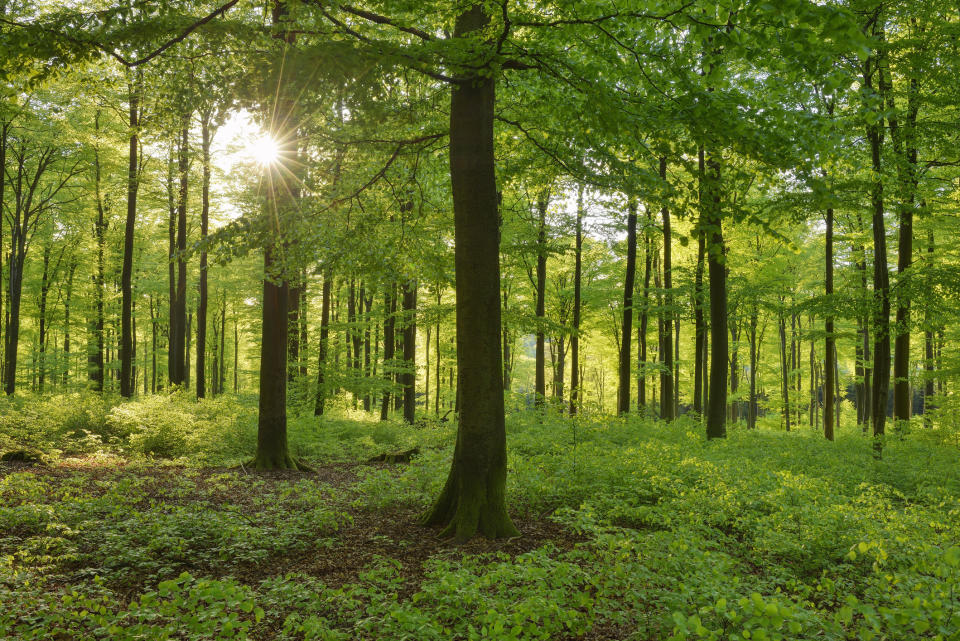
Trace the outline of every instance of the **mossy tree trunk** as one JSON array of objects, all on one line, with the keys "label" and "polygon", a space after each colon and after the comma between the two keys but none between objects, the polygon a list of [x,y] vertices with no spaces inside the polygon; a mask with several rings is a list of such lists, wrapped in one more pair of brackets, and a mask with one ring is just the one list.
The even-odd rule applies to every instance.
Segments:
[{"label": "mossy tree trunk", "polygon": [[[506,474],[506,444],[500,334],[500,285],[498,205],[495,172],[493,138],[495,83],[492,74],[463,78],[453,84],[450,115],[450,169],[454,210],[455,244],[457,348],[460,421],[452,465],[445,485],[434,506],[423,519],[426,524],[444,526],[442,534],[463,542],[478,533],[489,538],[516,536],[518,532],[507,514],[505,490]],[[486,27],[489,18],[478,3],[459,16],[456,23],[455,38]]]}]

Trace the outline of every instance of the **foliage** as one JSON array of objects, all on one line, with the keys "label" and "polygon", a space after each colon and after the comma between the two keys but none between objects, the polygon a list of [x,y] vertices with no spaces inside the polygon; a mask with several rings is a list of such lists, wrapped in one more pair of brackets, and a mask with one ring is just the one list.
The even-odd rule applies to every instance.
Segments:
[{"label": "foliage", "polygon": [[[75,638],[167,638],[174,630],[190,639],[267,638],[286,639],[445,638],[548,639],[613,629],[630,638],[711,639],[814,639],[951,638],[960,632],[960,552],[952,535],[960,525],[960,476],[955,469],[956,445],[925,430],[887,441],[881,461],[857,429],[842,431],[833,445],[803,433],[733,430],[725,442],[706,442],[695,423],[684,418],[672,425],[586,415],[573,420],[531,411],[509,415],[510,508],[520,523],[548,517],[564,528],[558,538],[520,554],[443,554],[426,562],[422,575],[402,557],[373,559],[345,583],[327,584],[323,577],[288,569],[288,560],[334,553],[339,531],[357,515],[425,509],[443,481],[454,434],[445,424],[411,427],[354,420],[299,418],[290,426],[295,450],[310,461],[363,461],[370,453],[418,445],[422,451],[408,466],[356,466],[356,483],[334,487],[310,478],[247,476],[242,468],[215,470],[136,458],[121,468],[113,458],[65,459],[54,468],[0,468],[0,635],[41,639],[60,631]],[[178,416],[203,432],[203,440],[183,440],[194,461],[230,460],[241,451],[222,448],[253,412],[241,402],[218,424],[219,401],[192,404],[173,394],[149,408],[136,401],[110,409],[105,424],[135,426],[127,437],[114,436],[117,450],[133,451],[139,416],[161,415],[154,427]]]}]

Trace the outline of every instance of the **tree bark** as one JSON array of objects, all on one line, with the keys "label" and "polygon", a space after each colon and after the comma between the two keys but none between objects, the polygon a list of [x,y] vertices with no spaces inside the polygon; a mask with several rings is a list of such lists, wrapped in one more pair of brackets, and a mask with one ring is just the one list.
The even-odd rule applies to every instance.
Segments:
[{"label": "tree bark", "polygon": [[582,229],[584,188],[582,184],[578,186],[576,222],[575,253],[574,292],[571,344],[571,368],[570,401],[569,412],[571,416],[576,415],[581,398],[579,372],[580,363],[579,350],[579,339],[581,319],[581,292],[582,270]]},{"label": "tree bark", "polygon": [[[450,169],[454,209],[457,306],[457,354],[459,374],[460,421],[452,466],[446,483],[436,503],[424,519],[425,523],[445,526],[443,533],[463,542],[478,532],[489,538],[518,536],[506,510],[506,444],[500,336],[500,286],[498,212],[493,136],[495,93],[495,74],[461,78],[453,84],[450,111]],[[480,4],[476,4],[457,18],[454,38],[485,28],[490,21]]]},{"label": "tree bark", "polygon": [[384,362],[383,371],[386,382],[381,405],[380,421],[388,421],[391,401],[391,389],[393,385],[393,374],[395,370],[395,354],[396,340],[395,336],[396,320],[396,287],[392,282],[385,295],[384,308]]},{"label": "tree bark", "polygon": [[208,298],[208,257],[205,243],[208,234],[209,218],[209,193],[211,172],[210,161],[210,152],[211,140],[210,123],[211,113],[209,109],[201,113],[202,156],[203,174],[200,236],[201,247],[199,261],[199,294],[197,312],[197,322],[196,395],[198,399],[206,397],[206,345]]},{"label": "tree bark", "polygon": [[[638,411],[645,412],[647,401],[646,387],[647,379],[647,366],[648,350],[647,339],[649,316],[650,281],[651,277],[652,258],[654,250],[652,242],[648,235],[644,233],[644,265],[643,288],[643,301],[640,307],[640,315],[638,333],[638,348],[639,352],[638,367]],[[649,209],[648,211],[648,225],[649,223]]]},{"label": "tree bark", "polygon": [[177,169],[179,180],[176,214],[176,234],[175,243],[176,265],[176,285],[175,296],[171,302],[172,320],[169,343],[171,352],[169,377],[171,385],[183,386],[186,379],[185,363],[186,359],[186,229],[187,221],[186,217],[189,179],[189,130],[190,114],[186,113],[181,116],[181,126],[178,150],[178,164]]},{"label": "tree bark", "polygon": [[[935,392],[934,383],[935,374],[933,318],[929,307],[930,303],[928,300],[928,308],[925,315],[924,348],[924,359],[925,381],[923,399],[924,426],[928,428],[932,427],[932,419],[929,412],[935,407],[932,401]],[[933,258],[935,237],[932,229],[928,233],[927,256],[932,264]]]},{"label": "tree bark", "polygon": [[538,215],[537,254],[536,273],[536,315],[537,321],[535,359],[535,382],[536,406],[543,407],[546,397],[545,388],[545,302],[546,268],[547,255],[546,250],[546,214],[549,198],[549,194],[545,192],[539,196],[537,207]]},{"label": "tree bark", "polygon": [[[871,163],[874,177],[871,190],[872,220],[874,247],[874,336],[872,420],[875,451],[878,457],[883,450],[880,438],[884,435],[890,376],[890,292],[885,230],[881,155],[883,142],[883,130],[880,122],[867,124],[867,137],[870,145]],[[878,76],[878,83],[882,89],[885,84],[882,66],[875,55],[867,59],[864,75],[864,86],[868,95],[873,93],[873,80],[872,65],[875,61]],[[877,33],[882,38],[884,29],[880,26]]]},{"label": "tree bark", "polygon": [[416,324],[417,284],[415,280],[403,283],[402,292],[402,301],[404,325],[403,338],[403,355],[405,366],[402,376],[403,396],[403,410],[404,420],[409,424],[413,424],[415,419],[416,369]]},{"label": "tree bark", "polygon": [[287,436],[286,395],[287,369],[288,287],[286,282],[270,280],[276,278],[274,253],[277,249],[269,246],[265,249],[262,312],[262,338],[260,366],[258,429],[257,449],[253,464],[256,469],[297,469],[297,464],[289,454]]},{"label": "tree bark", "polygon": [[833,238],[834,230],[834,212],[832,208],[827,208],[826,214],[825,285],[825,291],[827,299],[827,311],[825,319],[825,337],[824,406],[823,415],[824,435],[827,440],[834,441],[834,396],[836,361],[833,308],[834,280]]},{"label": "tree bark", "polygon": [[[698,242],[698,250],[694,281],[694,298],[695,348],[694,379],[693,410],[699,417],[703,412],[704,378],[704,364],[706,360],[706,334],[704,320],[704,312],[703,279],[705,252],[705,234],[698,224],[695,230]],[[700,211],[703,212],[704,202],[703,186],[705,179],[705,154],[702,144],[698,151],[698,196]]]},{"label": "tree bark", "polygon": [[331,273],[327,269],[323,274],[320,338],[318,349],[318,363],[317,386],[314,409],[314,416],[320,416],[324,413],[326,396],[326,374],[328,355],[329,327],[331,303]]},{"label": "tree bark", "polygon": [[128,84],[129,124],[130,130],[128,152],[127,203],[121,275],[121,301],[120,390],[121,396],[128,398],[132,396],[134,385],[132,378],[134,339],[132,329],[132,279],[134,240],[139,179],[138,172],[139,134],[139,106],[143,84],[143,72],[138,70],[134,81]]},{"label": "tree bark", "polygon": [[722,215],[720,199],[720,163],[711,153],[706,156],[706,161],[709,190],[706,196],[707,227],[704,231],[707,238],[707,256],[710,300],[710,338],[711,350],[709,388],[707,415],[707,438],[722,438],[726,436],[727,366],[728,349],[727,322],[727,278],[725,245],[722,233]]},{"label": "tree bark", "polygon": [[619,371],[618,414],[622,415],[629,412],[631,383],[631,352],[633,307],[633,295],[636,265],[637,202],[631,197],[628,202],[626,267],[624,283]]},{"label": "tree bark", "polygon": [[[665,201],[661,211],[663,231],[663,277],[666,325],[666,329],[664,333],[663,352],[664,369],[661,373],[660,379],[661,391],[661,402],[660,413],[661,419],[670,422],[675,418],[674,411],[674,391],[673,324],[672,259],[672,253],[671,249],[672,239],[670,214],[668,206]],[[665,183],[667,178],[667,162],[666,157],[660,157],[660,177]]]}]

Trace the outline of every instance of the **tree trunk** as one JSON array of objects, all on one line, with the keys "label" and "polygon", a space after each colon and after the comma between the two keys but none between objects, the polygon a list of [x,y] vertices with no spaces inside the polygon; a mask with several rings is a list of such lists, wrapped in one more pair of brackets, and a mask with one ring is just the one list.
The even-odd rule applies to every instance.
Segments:
[{"label": "tree trunk", "polygon": [[41,395],[44,391],[46,368],[46,351],[47,337],[46,328],[47,300],[50,283],[50,276],[49,269],[51,248],[48,242],[44,247],[42,262],[42,271],[39,307],[38,347],[39,351],[38,374],[38,391]]},{"label": "tree trunk", "polygon": [[175,298],[172,304],[173,309],[174,323],[171,328],[170,347],[172,354],[170,381],[172,385],[184,386],[186,379],[186,282],[187,276],[186,237],[188,189],[189,181],[189,131],[190,113],[182,114],[180,138],[178,149],[178,165],[179,187],[177,203],[176,248],[177,281]]},{"label": "tree trunk", "polygon": [[576,222],[575,253],[574,291],[571,345],[571,368],[570,401],[569,412],[572,417],[578,413],[578,406],[581,401],[579,370],[580,366],[579,345],[579,339],[581,319],[581,292],[582,270],[582,229],[584,188],[582,184],[578,186]]},{"label": "tree trunk", "polygon": [[[299,302],[301,293],[302,284],[298,278],[296,281],[288,286],[288,367],[287,374],[288,382],[293,382],[298,374],[299,370],[300,351],[299,332],[299,321],[300,307]],[[363,290],[361,286],[361,295]]]},{"label": "tree trunk", "polygon": [[824,435],[827,440],[834,441],[834,401],[835,371],[837,366],[836,358],[833,309],[834,277],[833,241],[834,225],[834,212],[832,208],[827,208],[826,214],[825,265],[825,291],[827,299],[825,322],[825,370],[823,415]]},{"label": "tree trunk", "polygon": [[900,195],[898,206],[899,229],[898,244],[898,287],[894,349],[894,401],[893,413],[895,421],[909,421],[912,407],[912,396],[909,379],[910,359],[911,311],[909,287],[905,279],[912,264],[913,242],[913,213],[918,181],[917,176],[917,154],[915,130],[918,111],[917,95],[918,83],[915,76],[909,80],[908,101],[905,127],[901,129],[891,88],[889,81],[881,87],[881,92],[887,96],[889,130],[894,146]]},{"label": "tree trunk", "polygon": [[[870,145],[871,161],[874,176],[871,192],[871,203],[873,210],[872,222],[874,246],[874,336],[872,420],[875,451],[879,457],[883,448],[880,439],[884,435],[890,374],[890,292],[885,229],[881,156],[883,140],[883,130],[880,122],[867,125],[867,137]],[[873,93],[871,66],[871,60],[877,61],[872,55],[867,61],[864,76],[864,85],[867,92]],[[882,66],[877,62],[877,69],[881,90],[885,84]],[[878,35],[883,38],[883,29],[881,25],[878,29]]]},{"label": "tree trunk", "polygon": [[[781,310],[779,316],[780,357],[781,367],[783,413],[786,431],[789,432],[791,424],[790,399],[789,372],[789,362],[787,357],[786,342],[786,323],[784,310]],[[782,297],[780,302],[783,303]]]},{"label": "tree trunk", "polygon": [[[932,401],[935,392],[934,385],[935,372],[934,367],[934,338],[932,314],[929,307],[931,304],[928,300],[928,308],[925,314],[924,349],[924,359],[925,381],[923,399],[924,426],[928,428],[932,427],[932,419],[929,412],[934,408]],[[934,232],[930,229],[928,236],[927,255],[931,263],[933,262],[934,246]]]},{"label": "tree trunk", "polygon": [[324,413],[326,394],[326,374],[328,355],[329,327],[331,303],[331,275],[329,270],[325,270],[323,274],[320,338],[318,349],[318,362],[317,385],[314,410],[314,416],[320,416]]},{"label": "tree trunk", "polygon": [[[694,297],[695,347],[694,380],[693,409],[699,417],[703,413],[704,377],[705,379],[704,365],[706,361],[706,334],[704,322],[704,312],[703,279],[705,252],[705,234],[698,224],[695,229],[698,242],[698,249],[693,292]],[[704,203],[703,185],[705,180],[705,154],[702,144],[698,151],[698,198],[700,202],[700,210],[703,211]]]},{"label": "tree trunk", "polygon": [[631,364],[630,359],[632,335],[633,303],[633,295],[636,265],[637,202],[631,197],[628,202],[626,267],[624,283],[619,370],[618,414],[622,415],[629,412],[631,383]]},{"label": "tree trunk", "polygon": [[[440,334],[440,328],[439,311],[438,314],[435,331],[435,345],[436,357],[435,380],[436,393],[435,400],[435,414],[439,415],[440,405],[441,375]],[[437,295],[438,310],[442,301],[442,289],[438,284]]]},{"label": "tree trunk", "polygon": [[[672,239],[669,208],[665,202],[661,210],[663,231],[663,269],[665,304],[666,330],[664,334],[663,355],[664,369],[661,373],[660,379],[661,391],[661,402],[660,413],[661,419],[670,422],[675,418],[674,409],[674,375],[673,319],[674,315],[673,306],[672,277],[672,253],[671,249]],[[667,178],[667,162],[666,157],[660,157],[660,177],[664,182]]]},{"label": "tree trunk", "polygon": [[132,395],[134,388],[132,377],[134,338],[132,330],[132,303],[133,299],[132,284],[133,257],[138,188],[139,184],[138,167],[139,139],[138,141],[140,95],[143,87],[143,71],[137,70],[135,81],[128,84],[129,98],[129,123],[130,131],[128,153],[127,198],[127,208],[125,225],[121,277],[121,301],[120,390],[121,396],[128,398]]},{"label": "tree trunk", "polygon": [[[97,248],[97,267],[94,282],[95,289],[94,296],[94,317],[91,324],[90,341],[88,345],[88,363],[89,377],[94,391],[103,392],[105,379],[104,364],[104,299],[105,277],[105,252],[107,221],[101,186],[102,177],[98,149],[94,153],[95,171],[95,186],[97,206],[97,217],[94,227],[94,232]],[[14,303],[11,297],[11,308]]]},{"label": "tree trunk", "polygon": [[707,438],[722,438],[726,436],[727,366],[728,349],[727,324],[727,282],[726,255],[722,229],[722,215],[720,199],[720,163],[710,152],[706,159],[709,190],[706,195],[707,228],[703,231],[707,237],[707,256],[710,300],[710,334],[711,352],[707,420]]},{"label": "tree trunk", "polygon": [[536,313],[537,321],[535,361],[535,384],[536,404],[539,408],[544,404],[546,395],[545,388],[545,306],[546,264],[547,257],[546,248],[546,211],[548,206],[549,194],[543,191],[538,200],[538,222],[536,277]]},{"label": "tree trunk", "polygon": [[[506,445],[500,336],[500,289],[498,211],[493,139],[495,75],[488,74],[459,80],[453,84],[450,112],[450,169],[454,207],[457,308],[457,354],[459,373],[460,421],[452,466],[446,483],[436,503],[423,520],[428,524],[446,525],[443,533],[463,542],[478,532],[489,538],[518,536],[506,510]],[[476,4],[456,19],[455,38],[486,27],[489,21],[480,4]]]},{"label": "tree trunk", "polygon": [[198,399],[206,397],[206,345],[208,298],[208,257],[205,243],[208,234],[209,216],[209,194],[211,170],[210,165],[210,150],[211,142],[210,123],[211,113],[209,109],[201,113],[202,154],[203,174],[200,237],[201,244],[199,262],[199,294],[197,312],[197,322],[196,395]]},{"label": "tree trunk", "polygon": [[417,284],[415,280],[403,283],[402,292],[402,303],[404,324],[403,341],[403,355],[405,366],[402,376],[403,396],[403,408],[404,420],[409,424],[413,424],[415,419],[416,369],[416,324]]},{"label": "tree trunk", "polygon": [[[368,379],[372,378],[371,363],[371,336],[370,327],[372,320],[372,309],[373,295],[372,290],[369,297],[365,295],[365,290],[361,288],[360,295],[360,301],[363,312],[363,324],[364,328],[363,343],[364,373],[364,377]],[[369,390],[364,393],[363,404],[364,411],[368,412],[371,411],[372,401],[372,396]]]},{"label": "tree trunk", "polygon": [[63,343],[64,365],[62,376],[62,384],[65,388],[69,382],[71,347],[71,319],[70,321],[74,278],[77,265],[75,257],[71,255],[68,270],[67,283],[64,301],[64,338]]},{"label": "tree trunk", "polygon": [[757,308],[753,306],[749,324],[750,358],[750,369],[749,392],[748,410],[747,423],[748,429],[756,429],[757,409],[757,388],[756,384],[757,380],[756,372],[758,363],[757,344],[757,336],[758,314]]},{"label": "tree trunk", "polygon": [[253,465],[258,469],[297,469],[297,465],[289,453],[287,438],[286,395],[287,369],[288,289],[286,282],[273,282],[271,276],[275,277],[274,258],[275,247],[265,248],[263,290],[258,429],[257,449]]},{"label": "tree trunk", "polygon": [[223,395],[225,387],[226,371],[225,336],[226,336],[226,292],[224,291],[221,299],[220,322],[220,341],[219,350],[220,354],[219,365],[219,376],[218,385],[216,391],[217,395]]},{"label": "tree trunk", "polygon": [[384,308],[384,361],[383,372],[387,383],[382,398],[380,420],[384,421],[388,420],[391,401],[391,388],[393,384],[393,374],[396,367],[394,362],[396,342],[395,334],[396,320],[396,286],[392,282],[385,295]]},{"label": "tree trunk", "polygon": [[[640,315],[638,331],[639,368],[638,377],[638,411],[645,412],[647,401],[646,387],[647,377],[647,366],[648,350],[647,339],[649,316],[649,301],[652,257],[654,252],[652,240],[644,233],[644,264],[643,301],[640,307]],[[647,210],[649,225],[649,209],[648,212]]]}]

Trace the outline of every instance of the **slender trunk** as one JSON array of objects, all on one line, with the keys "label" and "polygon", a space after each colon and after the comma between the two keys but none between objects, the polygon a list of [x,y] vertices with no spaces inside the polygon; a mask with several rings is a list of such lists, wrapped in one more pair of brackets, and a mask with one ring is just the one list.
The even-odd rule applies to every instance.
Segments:
[{"label": "slender trunk", "polygon": [[324,412],[327,393],[326,386],[326,375],[328,355],[329,328],[331,304],[331,274],[329,270],[325,270],[323,274],[320,338],[318,349],[318,363],[317,386],[314,409],[314,416],[321,416]]},{"label": "slender trunk", "polygon": [[[308,348],[308,309],[309,305],[308,292],[308,284],[306,272],[302,272],[300,277],[301,283],[299,302],[300,311],[299,316],[300,325],[299,329],[300,355],[300,364],[299,373],[300,377],[306,379],[308,372],[308,358],[307,354]],[[368,304],[368,323],[369,321],[369,304],[372,300]]]},{"label": "slender trunk", "polygon": [[896,421],[909,421],[912,407],[912,396],[909,378],[910,360],[911,306],[909,287],[906,282],[907,274],[912,264],[913,244],[913,213],[917,187],[917,153],[915,133],[918,110],[917,96],[918,84],[914,76],[909,80],[908,101],[905,126],[901,129],[890,82],[880,88],[887,97],[889,129],[894,146],[900,195],[898,206],[899,229],[898,242],[898,262],[897,266],[898,284],[893,366],[894,386],[893,416]]},{"label": "slender trunk", "polygon": [[[923,400],[924,427],[932,428],[932,418],[929,414],[934,407],[932,400],[935,392],[934,387],[935,372],[934,367],[934,343],[933,320],[929,302],[925,315],[924,348],[924,360],[925,380]],[[928,233],[927,255],[932,265],[934,249],[934,233],[932,229]]]},{"label": "slender trunk", "polygon": [[[436,356],[435,379],[436,396],[435,397],[435,414],[439,415],[440,405],[441,375],[440,340],[440,328],[439,311],[435,331],[435,348]],[[439,310],[442,300],[442,289],[438,285],[437,294],[437,305]]]},{"label": "slender trunk", "polygon": [[157,320],[154,309],[154,299],[152,293],[149,298],[150,308],[151,332],[152,332],[151,345],[151,382],[150,393],[156,393],[157,387],[157,345],[158,333]]},{"label": "slender trunk", "polygon": [[633,302],[633,295],[636,265],[637,202],[631,197],[628,202],[626,271],[624,280],[621,341],[619,367],[618,414],[624,415],[629,411],[630,401],[631,375],[631,361],[630,357],[632,336]]},{"label": "slender trunk", "polygon": [[[736,397],[739,389],[739,362],[738,358],[739,342],[741,331],[741,327],[738,321],[730,325],[729,329],[730,333],[730,338],[732,345],[730,349],[729,362],[729,386],[731,396]],[[739,402],[736,400],[732,400],[729,405],[730,419],[733,423],[740,421]]]},{"label": "slender trunk", "polygon": [[[89,377],[94,391],[102,392],[104,388],[104,299],[105,277],[105,249],[107,224],[106,211],[106,205],[103,198],[101,186],[102,176],[99,155],[99,149],[95,149],[94,157],[95,169],[95,188],[97,207],[97,216],[94,228],[94,234],[97,248],[96,271],[94,282],[94,315],[91,326],[92,330],[88,347],[88,359]],[[11,309],[14,302],[11,296]]]},{"label": "slender trunk", "polygon": [[[288,369],[287,374],[288,382],[293,382],[298,374],[299,370],[300,351],[299,332],[300,318],[299,320],[300,308],[299,303],[302,285],[301,281],[298,279],[289,286],[288,317]],[[361,297],[363,291],[361,285]]]},{"label": "slender trunk", "polygon": [[210,127],[211,113],[209,109],[201,113],[202,157],[203,173],[200,235],[199,280],[199,294],[197,312],[197,319],[196,398],[204,398],[206,394],[206,345],[208,298],[208,257],[205,243],[208,235],[209,221],[209,194],[211,173],[210,156],[211,136]]},{"label": "slender trunk", "polygon": [[39,306],[38,348],[39,352],[38,373],[38,390],[41,395],[44,391],[46,366],[46,345],[47,341],[46,328],[47,298],[50,281],[50,276],[49,269],[51,249],[48,242],[43,249],[41,286]]},{"label": "slender trunk", "polygon": [[547,256],[546,249],[546,213],[548,205],[549,194],[543,191],[538,200],[538,222],[536,277],[536,315],[537,319],[535,365],[535,383],[536,403],[538,407],[543,405],[545,401],[545,301],[546,267]]},{"label": "slender trunk", "polygon": [[239,355],[239,340],[238,321],[236,311],[234,311],[234,339],[233,362],[233,390],[234,394],[239,394],[239,371],[238,367]]},{"label": "slender trunk", "polygon": [[786,341],[786,323],[784,311],[780,310],[779,319],[780,355],[782,387],[781,385],[783,408],[783,415],[785,422],[785,429],[789,433],[791,425],[790,398],[789,375],[789,363],[787,358]]},{"label": "slender trunk", "polygon": [[193,311],[189,310],[187,314],[187,318],[184,335],[185,340],[184,351],[184,380],[183,384],[185,389],[189,389],[190,385],[190,357],[192,334]]},{"label": "slender trunk", "polygon": [[832,208],[827,208],[826,214],[825,285],[825,291],[827,299],[825,323],[825,369],[823,422],[825,439],[834,441],[834,392],[837,362],[836,357],[833,310],[834,278],[833,241],[834,225],[834,212]]},{"label": "slender trunk", "polygon": [[[361,288],[361,294],[360,301],[364,311],[364,330],[363,341],[364,375],[368,380],[372,377],[371,364],[371,336],[370,327],[372,320],[371,314],[372,310],[373,292],[368,298],[365,294],[365,290]],[[363,402],[364,411],[368,412],[371,411],[372,401],[371,391],[367,391],[364,395]]]},{"label": "slender trunk", "polygon": [[64,302],[64,338],[63,343],[64,365],[62,376],[62,383],[65,388],[68,385],[70,377],[71,334],[71,308],[75,272],[77,267],[77,263],[75,257],[71,256],[68,270],[67,283]]},{"label": "slender trunk", "polygon": [[176,141],[171,139],[167,165],[167,173],[168,237],[168,324],[166,336],[167,340],[167,380],[171,382],[175,367],[175,352],[174,348],[177,321],[176,306],[177,293],[176,274],[176,237],[177,207],[175,183],[176,177],[176,168],[175,157]]},{"label": "slender trunk", "polygon": [[391,388],[393,384],[393,374],[397,368],[394,362],[396,342],[395,336],[396,318],[396,285],[391,283],[385,295],[384,306],[384,361],[383,372],[387,383],[382,398],[380,421],[386,421],[389,417],[389,413],[391,402]]},{"label": "slender trunk", "polygon": [[757,309],[755,306],[749,320],[750,364],[749,398],[748,405],[748,429],[756,429],[757,409],[757,367],[758,363],[757,344],[757,334],[758,316]]},{"label": "slender trunk", "polygon": [[[675,418],[674,409],[674,355],[672,329],[673,322],[672,255],[671,246],[672,242],[671,223],[669,208],[665,202],[661,211],[663,231],[663,279],[665,308],[663,314],[666,320],[663,347],[663,360],[664,368],[661,373],[660,379],[661,391],[661,402],[660,415],[663,420],[670,422]],[[667,178],[667,162],[666,157],[660,157],[660,177],[665,183]]]},{"label": "slender trunk", "polygon": [[571,368],[570,401],[569,412],[572,417],[578,413],[578,406],[581,401],[579,370],[580,366],[579,340],[581,317],[581,291],[582,269],[582,229],[584,188],[581,184],[578,188],[576,223],[574,287],[574,295],[571,343]]},{"label": "slender trunk", "polygon": [[[699,416],[703,414],[704,376],[704,364],[706,360],[706,334],[704,322],[704,312],[703,279],[705,252],[705,234],[698,224],[695,230],[698,242],[697,261],[695,271],[693,296],[695,332],[694,393],[693,398],[693,410]],[[698,198],[700,202],[700,210],[703,211],[703,185],[705,178],[705,155],[703,146],[699,147],[698,154]]]},{"label": "slender trunk", "polygon": [[[649,301],[652,257],[654,251],[651,239],[645,233],[644,238],[644,266],[643,299],[640,309],[640,317],[638,331],[639,349],[638,396],[638,410],[644,413],[647,403],[647,397],[646,393],[648,348],[647,341],[649,310]],[[650,222],[648,209],[648,223]]]},{"label": "slender trunk", "polygon": [[416,368],[416,324],[417,284],[415,280],[403,283],[402,292],[402,300],[404,324],[403,343],[404,372],[402,376],[404,421],[413,425],[415,418]]},{"label": "slender trunk", "polygon": [[216,394],[223,394],[225,389],[226,367],[225,341],[226,331],[226,293],[224,292],[221,299],[220,322],[220,341],[219,350],[220,354],[219,365],[219,378],[218,385],[216,389]]},{"label": "slender trunk", "polygon": [[132,330],[132,304],[133,299],[132,284],[134,237],[136,221],[137,198],[139,185],[138,166],[139,141],[138,139],[140,94],[143,87],[143,71],[137,70],[135,81],[128,84],[129,122],[130,131],[128,151],[127,208],[125,225],[121,277],[121,301],[120,390],[121,396],[128,398],[132,395],[134,388],[132,377],[134,338]]},{"label": "slender trunk", "polygon": [[707,256],[710,303],[710,336],[711,352],[707,417],[707,438],[722,438],[726,436],[727,365],[728,349],[727,324],[727,279],[726,254],[722,230],[722,215],[720,197],[720,162],[709,152],[706,159],[709,192],[706,196],[707,228],[704,232],[707,237]]},{"label": "slender trunk", "polygon": [[188,189],[189,181],[189,132],[190,114],[186,113],[182,116],[178,158],[179,188],[177,206],[176,252],[177,274],[177,282],[174,308],[175,324],[171,329],[171,349],[173,353],[173,367],[170,377],[172,385],[184,385],[187,379],[186,370],[186,314],[187,272],[186,239]]},{"label": "slender trunk", "polygon": [[[874,242],[874,336],[872,421],[876,455],[880,456],[882,445],[880,439],[885,431],[886,411],[890,374],[890,292],[886,242],[881,158],[883,141],[883,130],[880,122],[867,125],[867,137],[870,145],[871,161],[874,176],[871,192],[873,238]],[[870,69],[873,56],[867,60],[864,76],[864,85],[867,92],[873,93],[873,75]],[[876,69],[881,92],[885,86],[885,82],[882,65],[877,61]],[[878,35],[883,39],[882,25],[878,30]]]}]

